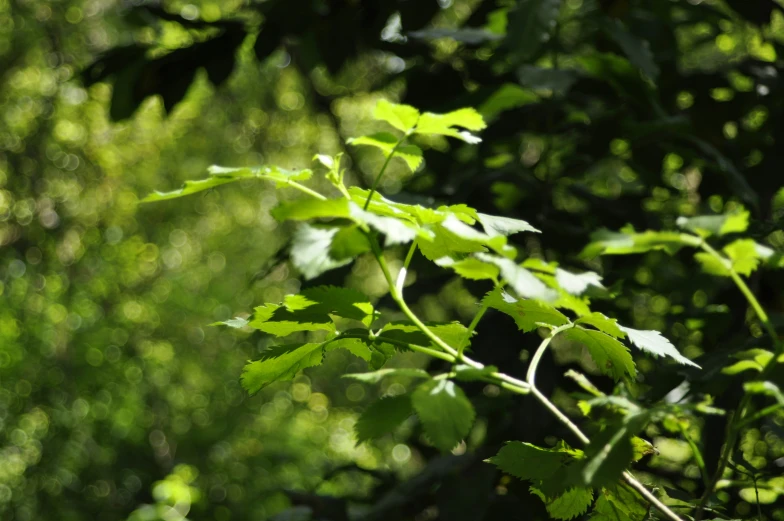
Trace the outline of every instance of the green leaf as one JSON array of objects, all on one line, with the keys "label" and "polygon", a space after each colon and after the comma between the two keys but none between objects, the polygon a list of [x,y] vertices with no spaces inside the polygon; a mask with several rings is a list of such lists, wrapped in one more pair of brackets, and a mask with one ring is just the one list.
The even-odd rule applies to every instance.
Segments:
[{"label": "green leaf", "polygon": [[[442,349],[436,344],[414,324],[406,321],[388,323],[379,331],[380,342],[387,338],[392,339],[411,344],[423,346],[428,346],[438,350]],[[470,342],[467,328],[459,322],[452,322],[450,323],[426,323],[426,326],[437,336],[453,348],[467,347]]]},{"label": "green leaf", "polygon": [[602,332],[617,338],[625,338],[626,334],[619,327],[616,319],[612,319],[598,312],[594,312],[579,318],[574,322],[577,324],[583,324],[590,325]]},{"label": "green leaf", "polygon": [[468,44],[479,44],[490,41],[501,39],[501,35],[483,29],[475,28],[464,28],[455,29],[447,28],[434,28],[408,32],[408,36],[419,39],[424,39],[429,40],[443,38],[450,38],[456,41]]},{"label": "green leaf", "polygon": [[333,240],[341,228],[337,227],[325,227],[303,224],[295,231],[290,252],[292,262],[307,280],[312,279],[325,272],[349,264],[352,260],[351,258],[337,259],[330,256],[330,252]]},{"label": "green leaf", "polygon": [[414,133],[427,135],[431,134],[448,136],[457,138],[474,145],[482,140],[467,131],[458,130],[458,127],[473,131],[483,130],[486,126],[481,114],[472,108],[463,108],[444,114],[436,114],[428,112],[421,114]]},{"label": "green leaf", "polygon": [[738,210],[727,214],[709,216],[683,217],[679,217],[675,223],[680,227],[692,231],[706,237],[713,235],[719,236],[731,233],[741,233],[747,230],[749,223],[749,212],[742,208]]},{"label": "green leaf", "polygon": [[253,316],[247,325],[255,329],[277,336],[283,337],[294,333],[306,331],[322,331],[335,332],[335,326],[329,315],[318,310],[300,310],[292,311],[283,306],[272,304],[266,304],[255,308]]},{"label": "green leaf", "polygon": [[435,260],[436,264],[442,267],[447,267],[452,269],[459,275],[465,278],[473,280],[481,280],[485,279],[496,280],[501,272],[497,266],[483,262],[478,259],[471,257],[456,261],[450,257],[443,257]]},{"label": "green leaf", "polygon": [[346,349],[352,354],[366,361],[370,362],[372,357],[372,352],[369,346],[361,340],[356,338],[338,338],[326,344],[325,348],[325,352],[330,352],[336,349]]},{"label": "green leaf", "polygon": [[382,120],[399,130],[406,132],[410,130],[416,125],[419,118],[419,111],[415,108],[408,105],[399,104],[395,104],[383,99],[378,101],[373,114],[374,119]]},{"label": "green leaf", "polygon": [[573,488],[554,498],[550,499],[546,498],[544,494],[532,487],[532,491],[538,492],[538,494],[544,501],[548,512],[551,518],[566,521],[584,514],[593,502],[593,490],[589,488]]},{"label": "green leaf", "polygon": [[647,506],[641,499],[637,493],[623,485],[613,487],[603,488],[599,494],[589,521],[642,521],[648,516],[648,510]]},{"label": "green leaf", "polygon": [[637,233],[632,230],[623,230],[619,232],[613,232],[603,229],[591,234],[591,241],[583,250],[579,256],[586,258],[592,258],[600,255],[644,253],[655,250],[663,250],[670,254],[674,254],[686,244],[680,234],[675,232],[661,232],[649,231]]},{"label": "green leaf", "polygon": [[585,345],[598,368],[605,374],[619,380],[625,376],[635,377],[636,373],[636,368],[628,349],[616,339],[600,331],[584,329],[578,326],[561,333],[571,340]]},{"label": "green leaf", "polygon": [[578,472],[583,486],[596,487],[611,485],[617,483],[624,471],[634,459],[634,451],[630,439],[632,435],[626,421],[619,426],[606,428],[601,432],[593,437],[592,441],[586,448],[586,460],[580,463],[579,467],[574,467],[574,473]]},{"label": "green leaf", "polygon": [[520,61],[527,61],[535,56],[544,42],[548,41],[555,27],[561,4],[561,0],[519,0],[515,9],[509,11],[507,31],[506,44],[515,54]]},{"label": "green leaf", "polygon": [[653,445],[648,441],[644,439],[637,436],[631,437],[631,442],[633,450],[633,461],[637,462],[645,456],[649,454],[654,454],[658,452]]},{"label": "green leaf", "polygon": [[554,290],[550,288],[528,270],[509,259],[497,256],[486,254],[477,254],[476,257],[483,261],[496,265],[500,270],[502,278],[513,288],[516,293],[522,297],[549,302],[555,301],[558,297],[558,293]]},{"label": "green leaf", "polygon": [[607,18],[601,21],[601,27],[608,36],[617,43],[632,64],[637,67],[654,82],[657,80],[659,73],[659,68],[654,60],[654,56],[648,44],[648,42],[631,33],[619,20]]},{"label": "green leaf", "polygon": [[603,290],[605,289],[601,282],[602,277],[594,272],[586,272],[579,274],[575,274],[559,268],[555,270],[555,279],[560,286],[569,294],[579,296],[586,292],[590,285]]},{"label": "green leaf", "polygon": [[341,227],[334,236],[331,242],[328,253],[331,258],[337,261],[351,260],[360,255],[371,251],[371,246],[366,234],[361,231],[355,224],[350,226]]},{"label": "green leaf", "polygon": [[543,480],[555,474],[559,469],[574,461],[576,453],[557,449],[546,449],[524,442],[512,441],[505,444],[497,455],[487,460],[498,467],[504,472],[524,480]]},{"label": "green leaf", "polygon": [[701,252],[695,254],[695,258],[701,266],[702,270],[706,273],[717,276],[730,277],[731,275],[731,262],[722,258],[718,258],[711,254]]},{"label": "green leaf", "polygon": [[724,253],[728,256],[732,263],[732,267],[734,271],[742,275],[748,276],[757,269],[761,256],[756,242],[750,239],[740,239],[731,243],[723,248]]},{"label": "green leaf", "polygon": [[355,425],[355,430],[358,443],[378,438],[391,432],[413,414],[413,409],[410,396],[404,393],[403,395],[383,397],[370,405],[360,416]]},{"label": "green leaf", "polygon": [[744,384],[744,391],[755,394],[762,394],[767,395],[775,399],[779,405],[784,405],[784,394],[778,386],[772,382],[768,381],[756,381],[752,382],[748,382]]},{"label": "green leaf", "polygon": [[350,218],[349,202],[345,199],[333,199],[321,200],[305,199],[287,203],[282,203],[272,210],[271,215],[279,221],[292,220],[307,220],[317,218]]},{"label": "green leaf", "polygon": [[274,382],[292,379],[302,369],[318,365],[322,362],[323,354],[323,343],[307,343],[305,344],[295,344],[283,346],[277,346],[273,351],[274,355],[270,355],[260,360],[248,363],[244,368],[241,378],[242,385],[250,394],[254,394],[267,385]]},{"label": "green leaf", "polygon": [[540,97],[530,91],[512,83],[505,83],[500,87],[479,106],[479,111],[483,116],[485,120],[489,120],[493,119],[502,112],[538,102]]},{"label": "green leaf", "polygon": [[634,345],[640,349],[656,356],[663,356],[672,358],[682,364],[699,368],[701,367],[685,357],[664,337],[658,331],[650,330],[640,330],[619,326],[622,331],[628,335],[629,341]]},{"label": "green leaf", "polygon": [[474,408],[461,389],[454,382],[447,380],[430,380],[419,386],[412,394],[412,402],[426,434],[431,443],[440,450],[446,452],[451,450],[468,435],[475,418]]},{"label": "green leaf", "polygon": [[499,216],[495,216],[481,213],[477,213],[478,219],[482,225],[487,235],[492,236],[507,236],[522,232],[529,232],[542,233],[525,221]]},{"label": "green leaf", "polygon": [[280,186],[290,181],[298,181],[310,179],[312,171],[308,169],[289,171],[277,167],[231,168],[214,165],[208,168],[210,176],[206,179],[194,181],[186,181],[181,189],[168,192],[155,192],[142,199],[142,203],[172,199],[192,194],[218,186],[244,179],[255,178],[274,181]]},{"label": "green leaf", "polygon": [[385,157],[389,157],[394,152],[394,156],[398,157],[404,161],[412,172],[416,171],[422,162],[422,150],[418,147],[414,145],[402,145],[395,148],[398,143],[399,139],[390,133],[384,132],[371,135],[354,138],[347,140],[348,144],[360,146],[372,146],[381,150]]},{"label": "green leaf", "polygon": [[368,297],[361,292],[350,288],[331,286],[317,286],[300,291],[300,295],[307,299],[305,309],[338,316],[363,322],[366,326],[370,325],[375,317],[375,310]]},{"label": "green leaf", "polygon": [[389,246],[411,242],[417,236],[418,232],[416,227],[408,222],[399,218],[380,215],[364,210],[351,201],[350,206],[350,215],[355,221],[364,223],[384,234],[386,236],[385,245]]},{"label": "green leaf", "polygon": [[512,317],[519,328],[525,332],[533,331],[541,325],[554,326],[560,326],[569,323],[568,318],[551,306],[539,301],[527,299],[516,299],[499,289],[494,289],[484,297],[483,303],[488,306]]},{"label": "green leaf", "polygon": [[386,369],[380,369],[372,372],[345,374],[341,377],[352,379],[366,383],[373,384],[379,383],[383,378],[388,377],[424,378],[429,380],[431,377],[427,372],[421,369],[411,368],[390,368]]}]

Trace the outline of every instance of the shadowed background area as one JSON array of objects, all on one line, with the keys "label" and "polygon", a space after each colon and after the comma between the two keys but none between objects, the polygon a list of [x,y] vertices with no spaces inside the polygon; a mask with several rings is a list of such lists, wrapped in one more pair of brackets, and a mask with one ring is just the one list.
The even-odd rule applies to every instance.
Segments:
[{"label": "shadowed background area", "polygon": [[[278,224],[268,212],[285,195],[250,180],[173,201],[138,205],[141,196],[203,177],[208,165],[310,167],[314,153],[344,153],[352,182],[367,187],[384,160],[376,150],[343,146],[344,139],[384,128],[369,117],[377,100],[385,97],[435,112],[475,106],[489,123],[478,146],[434,137],[421,141],[425,162],[414,174],[393,162],[379,190],[390,198],[429,205],[466,203],[484,212],[525,219],[544,233],[514,237],[522,251],[571,269],[599,271],[615,298],[594,301],[593,308],[634,327],[660,330],[688,357],[701,357],[702,374],[639,357],[641,380],[651,404],[682,384],[715,397],[715,406],[732,410],[740,398],[742,380],[720,374],[729,356],[742,349],[771,346],[760,325],[744,313],[748,305],[730,281],[702,274],[689,253],[584,259],[578,254],[599,228],[673,229],[679,216],[747,209],[753,218],[749,236],[775,249],[784,249],[784,84],[784,8],[774,0],[372,0],[252,1],[0,0],[0,518],[12,520],[256,520],[273,519],[469,521],[548,518],[542,501],[483,461],[509,439],[545,443],[571,435],[533,401],[478,382],[464,387],[479,415],[471,435],[450,455],[441,455],[424,438],[415,417],[379,441],[356,445],[353,427],[358,414],[377,396],[403,393],[411,381],[387,378],[379,387],[338,377],[364,368],[364,362],[338,350],[323,365],[249,397],[239,385],[241,367],[271,343],[263,336],[208,326],[316,284],[348,285],[393,308],[372,256],[305,282],[284,257],[293,227]],[[420,257],[414,260],[408,297],[424,320],[469,322],[487,285],[462,281]],[[759,493],[765,518],[783,520],[784,415],[780,411],[743,435],[742,456],[769,479]],[[700,474],[688,445],[678,434],[653,426],[644,434],[660,451],[637,464],[638,471],[672,492],[701,494]],[[521,335],[509,317],[490,312],[471,348],[476,358],[520,377],[538,338]],[[566,410],[575,413],[574,384],[562,376],[569,367],[588,373],[606,391],[613,386],[578,349],[557,345],[541,366],[537,381]],[[757,273],[749,280],[777,327],[784,325],[784,277],[781,270]],[[701,446],[707,468],[716,469],[726,419],[708,417],[687,427]],[[721,493],[729,518],[757,515],[754,488],[730,483]],[[426,366],[428,359],[402,352],[392,364]]]}]

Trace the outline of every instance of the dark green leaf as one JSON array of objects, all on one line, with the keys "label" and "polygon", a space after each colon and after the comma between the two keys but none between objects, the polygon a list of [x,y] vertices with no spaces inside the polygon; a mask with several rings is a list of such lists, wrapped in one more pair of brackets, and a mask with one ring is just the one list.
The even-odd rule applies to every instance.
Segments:
[{"label": "dark green leaf", "polygon": [[518,80],[520,84],[531,89],[552,91],[555,94],[565,94],[579,78],[579,74],[576,70],[545,68],[531,65],[524,65],[518,68],[517,73]]},{"label": "dark green leaf", "polygon": [[372,357],[372,352],[370,347],[366,343],[359,339],[355,338],[338,338],[327,343],[324,351],[329,352],[333,350],[342,348],[347,350],[354,355],[366,361],[370,362]]},{"label": "dark green leaf", "polygon": [[519,0],[516,8],[509,12],[508,17],[506,44],[516,55],[522,61],[526,61],[535,56],[544,42],[548,41],[555,27],[561,4],[561,0]]},{"label": "dark green leaf", "polygon": [[450,451],[462,440],[467,436],[473,424],[475,416],[474,408],[461,389],[454,382],[447,380],[430,380],[419,386],[412,394],[412,400],[413,406],[424,428],[425,433],[432,444],[442,451]]},{"label": "dark green leaf", "polygon": [[554,498],[548,498],[540,491],[532,486],[532,492],[536,494],[545,502],[546,508],[551,518],[566,521],[584,514],[593,502],[593,490],[589,488],[573,488]]},{"label": "dark green leaf", "polygon": [[366,234],[361,231],[356,225],[349,226],[340,228],[334,236],[332,240],[328,254],[334,260],[339,261],[350,260],[360,255],[371,251],[371,246]]},{"label": "dark green leaf", "polygon": [[749,223],[749,212],[744,209],[725,214],[710,216],[682,217],[678,218],[677,223],[680,227],[697,233],[705,237],[713,235],[719,236],[731,233],[741,233],[747,230]]},{"label": "dark green leaf", "polygon": [[654,56],[650,49],[648,42],[629,32],[625,26],[617,19],[607,19],[602,20],[601,26],[605,33],[616,42],[632,64],[639,68],[648,77],[655,82],[659,74],[659,69],[654,60]]},{"label": "dark green leaf", "polygon": [[355,425],[356,436],[358,443],[378,438],[391,432],[413,414],[413,409],[410,396],[404,393],[403,395],[383,397],[370,405],[360,416]]},{"label": "dark green leaf", "polygon": [[642,253],[655,250],[663,250],[670,254],[674,254],[686,244],[679,233],[671,232],[659,232],[649,231],[637,233],[632,230],[617,232],[612,232],[608,230],[601,230],[591,235],[591,243],[584,248],[580,255],[589,258],[601,255]]},{"label": "dark green leaf", "polygon": [[481,368],[481,369],[463,364],[460,364],[453,367],[453,371],[456,373],[455,378],[464,381],[475,381],[484,379],[490,374],[498,372],[498,368],[494,366],[486,366]]},{"label": "dark green leaf", "polygon": [[487,254],[478,254],[476,257],[485,262],[495,264],[500,270],[502,278],[513,288],[516,293],[522,297],[550,302],[555,301],[558,297],[558,293],[546,285],[529,271],[511,260],[506,258]]},{"label": "dark green leaf", "polygon": [[473,28],[461,28],[457,29],[439,28],[428,29],[408,32],[408,35],[413,38],[429,40],[444,38],[449,38],[468,44],[478,44],[501,39],[501,35],[483,29]]},{"label": "dark green leaf", "polygon": [[555,279],[560,286],[567,292],[572,295],[582,295],[591,286],[604,290],[604,287],[601,282],[602,277],[594,272],[586,272],[579,274],[575,274],[559,268],[555,270]]},{"label": "dark green leaf", "polygon": [[558,469],[566,466],[575,459],[576,452],[556,449],[547,449],[523,442],[514,441],[508,442],[496,455],[486,461],[497,466],[504,472],[524,480],[543,480],[553,475]]}]

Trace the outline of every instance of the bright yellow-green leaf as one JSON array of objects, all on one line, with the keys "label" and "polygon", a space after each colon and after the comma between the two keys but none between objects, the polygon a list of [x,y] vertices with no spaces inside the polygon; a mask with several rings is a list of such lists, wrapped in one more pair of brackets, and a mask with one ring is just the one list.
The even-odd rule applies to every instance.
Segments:
[{"label": "bright yellow-green leaf", "polygon": [[419,118],[419,111],[415,108],[408,105],[398,104],[392,103],[386,100],[382,99],[376,105],[373,115],[375,119],[383,120],[399,130],[407,132],[415,126]]}]

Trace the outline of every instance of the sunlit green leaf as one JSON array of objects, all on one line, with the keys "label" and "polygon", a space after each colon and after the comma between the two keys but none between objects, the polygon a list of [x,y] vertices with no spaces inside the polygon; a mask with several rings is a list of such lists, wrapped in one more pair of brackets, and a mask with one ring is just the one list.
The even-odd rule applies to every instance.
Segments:
[{"label": "sunlit green leaf", "polygon": [[383,120],[400,131],[407,132],[415,126],[419,118],[419,111],[415,108],[408,105],[397,104],[381,99],[376,106],[373,115],[375,119]]},{"label": "sunlit green leaf", "polygon": [[514,319],[519,329],[529,332],[543,325],[554,326],[560,326],[569,323],[568,318],[550,305],[536,300],[524,299],[517,300],[501,290],[496,289],[484,296],[483,303],[508,315]]},{"label": "sunlit green leaf", "polygon": [[477,213],[478,219],[483,226],[486,233],[490,236],[494,236],[499,235],[506,236],[522,232],[530,232],[541,233],[540,231],[524,221],[516,219],[499,216],[495,216],[481,213]]},{"label": "sunlit green leaf", "polygon": [[416,171],[419,166],[422,162],[422,150],[418,147],[414,145],[403,145],[397,146],[399,139],[390,133],[383,132],[376,134],[354,138],[347,140],[347,144],[358,145],[372,146],[381,150],[385,157],[389,157],[394,151],[394,156],[398,157],[404,161],[412,172]]},{"label": "sunlit green leaf", "polygon": [[616,321],[618,320],[607,317],[601,313],[593,312],[594,313],[580,317],[574,323],[590,325],[607,334],[617,338],[625,338],[626,334],[621,330]]},{"label": "sunlit green leaf", "polygon": [[[433,341],[414,324],[409,322],[393,322],[385,325],[379,333],[381,340],[385,338],[392,339],[411,344],[433,347],[435,349],[442,350]],[[452,322],[439,324],[435,323],[426,323],[428,329],[453,348],[467,347],[471,341],[468,335],[468,330],[465,326],[458,322]]]},{"label": "sunlit green leaf", "polygon": [[335,199],[319,200],[305,199],[292,202],[282,203],[271,211],[272,216],[279,221],[292,220],[306,220],[318,218],[350,218],[349,203],[346,199]]},{"label": "sunlit green leaf", "polygon": [[455,271],[459,275],[467,279],[478,280],[488,279],[495,280],[499,275],[500,271],[498,267],[492,264],[483,262],[473,257],[470,257],[456,261],[449,257],[443,257],[435,261],[436,264],[443,267],[447,267]]},{"label": "sunlit green leaf", "polygon": [[757,269],[760,262],[760,254],[757,248],[757,244],[752,239],[739,239],[724,247],[723,251],[731,261],[734,271],[742,275],[748,276]]},{"label": "sunlit green leaf", "polygon": [[463,439],[467,436],[473,424],[475,416],[474,408],[461,389],[454,382],[447,380],[430,380],[420,385],[412,394],[412,400],[413,406],[424,428],[427,437],[434,446],[443,451],[450,451]]},{"label": "sunlit green leaf", "polygon": [[671,232],[661,232],[649,231],[637,233],[632,230],[617,232],[612,232],[608,230],[599,230],[591,235],[591,243],[584,248],[580,255],[589,258],[599,255],[626,254],[642,253],[655,250],[663,250],[670,254],[674,254],[686,244],[679,233]]},{"label": "sunlit green leaf", "polygon": [[574,455],[560,450],[543,448],[524,442],[513,441],[505,443],[497,455],[487,460],[498,467],[504,472],[524,480],[540,480],[550,477],[561,467],[566,465],[574,460]]},{"label": "sunlit green leaf", "polygon": [[321,364],[323,356],[323,345],[319,343],[308,343],[304,344],[292,344],[275,350],[275,356],[271,356],[246,364],[241,377],[243,387],[252,394],[269,384],[274,382],[292,379],[300,370]]},{"label": "sunlit green leaf", "polygon": [[575,274],[559,268],[555,270],[555,279],[562,288],[570,294],[575,295],[582,295],[591,286],[601,289],[605,289],[601,282],[602,277],[594,272],[586,272],[579,274]]},{"label": "sunlit green leaf", "polygon": [[558,293],[554,290],[546,285],[529,271],[511,260],[506,258],[487,254],[477,254],[477,258],[485,262],[491,263],[495,265],[499,268],[502,277],[516,293],[522,297],[540,300],[547,302],[552,302],[558,298]]},{"label": "sunlit green leaf", "polygon": [[419,119],[415,131],[418,134],[432,134],[443,135],[457,138],[472,144],[479,143],[481,139],[464,130],[458,130],[458,128],[462,128],[473,131],[485,129],[486,125],[481,115],[474,108],[463,108],[445,114],[423,113]]},{"label": "sunlit green leaf", "polygon": [[629,341],[634,345],[640,349],[656,356],[662,356],[669,357],[684,365],[688,365],[699,368],[699,366],[684,356],[664,337],[658,331],[650,330],[640,330],[619,326],[622,331],[628,335]]}]

